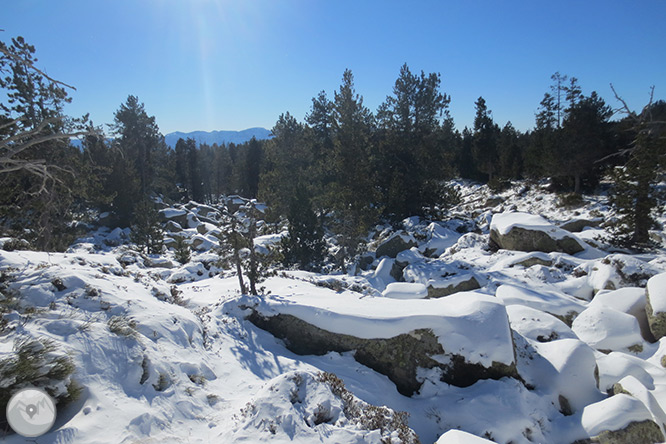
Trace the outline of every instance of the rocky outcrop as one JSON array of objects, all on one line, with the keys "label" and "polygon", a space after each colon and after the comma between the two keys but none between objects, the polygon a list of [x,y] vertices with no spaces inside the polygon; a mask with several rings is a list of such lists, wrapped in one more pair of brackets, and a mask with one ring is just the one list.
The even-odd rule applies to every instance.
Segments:
[{"label": "rocky outcrop", "polygon": [[[332,351],[339,352],[354,351],[354,358],[360,363],[386,376],[394,383],[401,394],[410,396],[420,389],[422,382],[417,379],[417,368],[440,369],[442,381],[460,387],[467,387],[482,379],[499,379],[507,376],[520,379],[515,364],[508,365],[495,362],[488,369],[479,364],[466,362],[463,356],[447,354],[430,329],[416,330],[387,339],[363,339],[348,335],[332,333],[310,324],[292,315],[282,314],[266,317],[253,310],[247,319],[258,327],[263,329],[284,340],[288,350],[301,355],[322,355]],[[434,360],[433,356],[447,356],[449,362],[444,364],[442,359]]]}]

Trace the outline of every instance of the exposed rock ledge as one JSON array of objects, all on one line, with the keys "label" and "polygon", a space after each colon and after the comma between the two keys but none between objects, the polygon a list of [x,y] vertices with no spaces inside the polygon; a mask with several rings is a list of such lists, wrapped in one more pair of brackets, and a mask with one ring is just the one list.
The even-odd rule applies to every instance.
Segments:
[{"label": "exposed rock ledge", "polygon": [[387,339],[364,339],[348,335],[328,332],[291,315],[279,313],[273,316],[263,316],[253,309],[247,319],[255,325],[284,340],[288,349],[300,355],[322,355],[332,351],[337,352],[345,352],[354,350],[354,358],[360,363],[386,376],[394,383],[401,394],[410,396],[420,389],[423,381],[417,379],[417,368],[432,369],[438,367],[441,371],[441,381],[460,387],[467,387],[482,379],[499,379],[506,376],[522,380],[517,372],[515,362],[510,365],[495,362],[488,368],[476,363],[468,363],[463,356],[447,353],[430,329],[419,329]]}]

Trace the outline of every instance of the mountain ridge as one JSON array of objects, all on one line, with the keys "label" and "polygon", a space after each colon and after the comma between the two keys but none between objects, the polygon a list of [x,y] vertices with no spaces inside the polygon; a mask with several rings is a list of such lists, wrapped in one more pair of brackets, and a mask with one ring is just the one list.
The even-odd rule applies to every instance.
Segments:
[{"label": "mountain ridge", "polygon": [[178,140],[190,138],[194,139],[198,145],[205,144],[211,145],[217,143],[218,145],[231,143],[240,144],[249,141],[254,137],[258,140],[262,140],[270,138],[271,132],[263,127],[254,127],[239,131],[227,130],[203,131],[182,132],[178,131],[169,133],[165,135],[165,141],[170,147],[174,148]]}]

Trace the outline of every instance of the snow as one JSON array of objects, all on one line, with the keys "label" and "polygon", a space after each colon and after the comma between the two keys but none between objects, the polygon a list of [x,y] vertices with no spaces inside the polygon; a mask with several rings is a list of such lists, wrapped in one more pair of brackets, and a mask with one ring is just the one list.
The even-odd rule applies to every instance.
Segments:
[{"label": "snow", "polygon": [[503,285],[497,288],[496,296],[507,306],[514,305],[521,305],[541,310],[554,315],[565,317],[573,313],[581,313],[585,308],[583,302],[571,296],[553,291],[535,291],[511,285]]},{"label": "snow", "polygon": [[625,394],[619,394],[594,404],[587,406],[583,411],[581,422],[586,432],[591,436],[595,436],[606,430],[621,430],[632,422],[639,422],[652,419],[652,415],[642,402],[632,397]]},{"label": "snow", "polygon": [[428,296],[427,288],[424,285],[411,283],[399,282],[393,282],[395,283],[390,283],[382,293],[384,297],[396,299],[422,299]]},{"label": "snow", "polygon": [[440,437],[435,444],[484,444],[491,443],[494,442],[484,439],[463,431],[454,429],[447,432]]},{"label": "snow", "polygon": [[595,305],[587,308],[575,318],[572,324],[572,329],[577,336],[592,347],[601,350],[619,350],[642,344],[643,340],[641,335],[640,328],[638,321],[634,316],[621,312],[612,308]]},{"label": "snow", "polygon": [[514,228],[518,227],[532,231],[541,231],[547,233],[549,237],[558,240],[567,237],[575,237],[572,233],[557,227],[539,215],[519,212],[501,213],[493,215],[489,230],[495,230],[501,235],[506,235]]},{"label": "snow", "polygon": [[647,286],[647,291],[649,295],[650,304],[654,313],[666,313],[666,273],[662,273],[649,279]]},{"label": "snow", "polygon": [[420,329],[432,329],[446,353],[460,355],[470,362],[489,367],[495,362],[511,365],[514,361],[514,356],[508,320],[505,307],[494,298],[483,294],[471,292],[458,293],[442,299],[412,299],[406,300],[365,296],[349,291],[333,294],[315,288],[290,294],[288,298],[280,295],[281,286],[272,278],[274,294],[262,298],[249,297],[240,299],[239,305],[251,306],[263,316],[272,316],[278,314],[291,315],[329,332],[349,335],[364,339],[391,338]]},{"label": "snow", "polygon": [[[0,250],[0,270],[12,276],[6,285],[20,293],[20,309],[1,314],[7,328],[0,337],[0,359],[10,356],[17,337],[52,339],[62,354],[70,354],[76,367],[74,379],[85,388],[79,401],[60,408],[55,428],[38,442],[192,442],[379,443],[389,435],[359,426],[359,420],[345,414],[340,398],[317,379],[321,371],[336,374],[358,401],[409,413],[409,423],[423,443],[496,442],[527,444],[531,442],[570,443],[605,431],[624,427],[631,421],[653,420],[663,429],[666,418],[666,337],[656,342],[645,334],[646,284],[655,310],[663,308],[666,291],[666,259],[663,249],[644,255],[616,254],[597,235],[608,235],[603,228],[585,230],[577,235],[598,245],[574,256],[558,253],[492,251],[488,248],[489,228],[499,227],[559,225],[574,218],[611,218],[603,196],[584,196],[586,206],[573,210],[556,207],[557,196],[542,191],[539,185],[517,185],[502,193],[492,193],[484,186],[460,183],[464,202],[450,211],[450,220],[431,222],[412,217],[404,221],[405,237],[419,244],[393,258],[377,258],[369,268],[353,276],[333,271],[329,274],[280,269],[262,284],[266,294],[254,297],[240,295],[235,270],[218,268],[213,224],[206,218],[204,236],[195,227],[181,231],[187,238],[204,241],[187,265],[176,264],[172,252],[147,258],[128,247],[129,230],[101,228],[84,236],[65,253]],[[352,352],[300,357],[287,350],[285,343],[245,320],[249,305],[265,315],[290,314],[329,331],[365,338],[387,338],[425,328],[432,329],[447,354],[431,358],[446,362],[453,353],[488,367],[494,361],[514,365],[521,379],[480,380],[467,388],[443,383],[437,369],[416,371],[422,388],[411,397],[402,396],[388,377],[358,363]],[[437,299],[423,299],[429,286],[447,286],[474,276],[482,288]],[[255,239],[257,250],[276,245],[284,233],[275,232]],[[111,332],[110,323],[126,321],[128,336]],[[478,206],[493,194],[505,200],[490,209]],[[177,207],[161,211],[165,216],[178,217],[191,213]],[[618,382],[627,394],[606,395]],[[565,399],[574,414],[565,417],[560,399]],[[25,441],[14,434],[1,440],[11,444]],[[540,259],[534,266],[524,266],[525,259]],[[401,277],[390,274],[406,264]],[[385,227],[384,240],[393,230]]]}]

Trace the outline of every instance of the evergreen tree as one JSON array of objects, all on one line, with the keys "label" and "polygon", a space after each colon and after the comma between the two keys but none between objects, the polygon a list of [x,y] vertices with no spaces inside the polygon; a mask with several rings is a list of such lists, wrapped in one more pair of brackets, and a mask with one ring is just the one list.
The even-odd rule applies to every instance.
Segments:
[{"label": "evergreen tree", "polygon": [[557,162],[553,170],[556,175],[569,177],[573,179],[573,191],[581,194],[583,181],[587,180],[595,184],[601,171],[597,162],[604,157],[609,154],[610,139],[608,122],[613,113],[611,108],[594,92],[588,97],[582,97],[579,93],[570,101],[570,106],[567,110],[562,129],[562,138],[563,142],[557,152]]},{"label": "evergreen tree", "polygon": [[262,148],[260,142],[253,136],[247,145],[247,151],[245,161],[246,192],[246,197],[253,199],[257,198],[259,187],[259,182],[261,170],[262,158]]},{"label": "evergreen tree", "polygon": [[438,202],[438,182],[445,177],[446,168],[444,151],[440,143],[441,127],[440,120],[450,101],[449,97],[439,91],[441,80],[438,74],[432,73],[426,76],[423,71],[419,76],[412,74],[406,64],[401,67],[400,74],[394,85],[393,92],[380,107],[377,114],[383,138],[381,142],[379,182],[384,194],[383,202],[386,215],[397,221],[411,215],[423,215],[425,208],[435,206]]},{"label": "evergreen tree", "polygon": [[498,146],[498,157],[499,165],[498,172],[499,176],[505,179],[520,179],[522,172],[522,152],[520,146],[520,137],[519,133],[513,126],[511,122],[507,122],[499,135]]},{"label": "evergreen tree", "polygon": [[473,135],[472,150],[478,170],[487,176],[488,182],[492,182],[498,170],[498,148],[497,148],[499,129],[493,122],[490,112],[482,96],[475,103],[476,115],[474,121],[474,130]]},{"label": "evergreen tree", "polygon": [[117,136],[117,142],[121,150],[133,163],[139,178],[139,191],[141,196],[147,196],[154,191],[154,168],[152,157],[159,148],[162,137],[159,132],[154,116],[148,116],[143,105],[137,97],[130,95],[115,113],[112,128]]},{"label": "evergreen tree", "polygon": [[70,137],[91,134],[86,128],[86,119],[68,119],[62,113],[63,106],[70,101],[66,91],[67,85],[52,79],[35,67],[35,48],[19,37],[12,40],[10,45],[0,42],[0,88],[4,89],[0,107],[0,217],[5,228],[21,230],[21,236],[26,236],[26,229],[35,247],[46,250],[65,249],[71,237],[71,221],[75,203],[86,198],[86,186],[95,182],[93,177],[77,178],[77,173],[82,175],[85,171],[81,152],[69,145]]},{"label": "evergreen tree", "polygon": [[326,247],[323,237],[323,228],[321,222],[314,211],[310,199],[307,195],[305,189],[301,187],[292,198],[288,215],[289,225],[287,237],[283,238],[281,242],[281,249],[285,265],[298,265],[299,269],[315,270],[321,265],[326,253]]},{"label": "evergreen tree", "polygon": [[131,228],[131,241],[135,243],[139,251],[149,254],[158,254],[162,252],[163,246],[163,238],[164,234],[159,221],[159,214],[154,205],[149,199],[143,199],[134,206],[136,214],[134,219],[135,221]]},{"label": "evergreen tree", "polygon": [[611,194],[611,203],[618,214],[618,219],[612,230],[618,243],[623,246],[642,249],[653,246],[648,231],[656,225],[653,211],[659,207],[660,203],[657,186],[662,179],[666,157],[666,101],[653,102],[652,97],[640,114],[629,109],[628,105],[615,93],[616,98],[622,103],[622,112],[626,115],[624,124],[629,127],[634,138],[631,146],[620,153],[628,159],[623,166],[615,168],[611,175],[615,184]]},{"label": "evergreen tree", "polygon": [[335,179],[327,196],[328,207],[333,209],[335,214],[334,224],[340,239],[340,244],[347,258],[353,257],[357,252],[360,241],[373,223],[377,220],[380,210],[377,205],[379,199],[374,171],[370,156],[373,151],[371,143],[374,118],[368,108],[363,105],[363,98],[355,92],[353,73],[347,69],[343,75],[343,80],[339,90],[335,92],[333,104],[333,152],[331,158],[331,163]]}]

